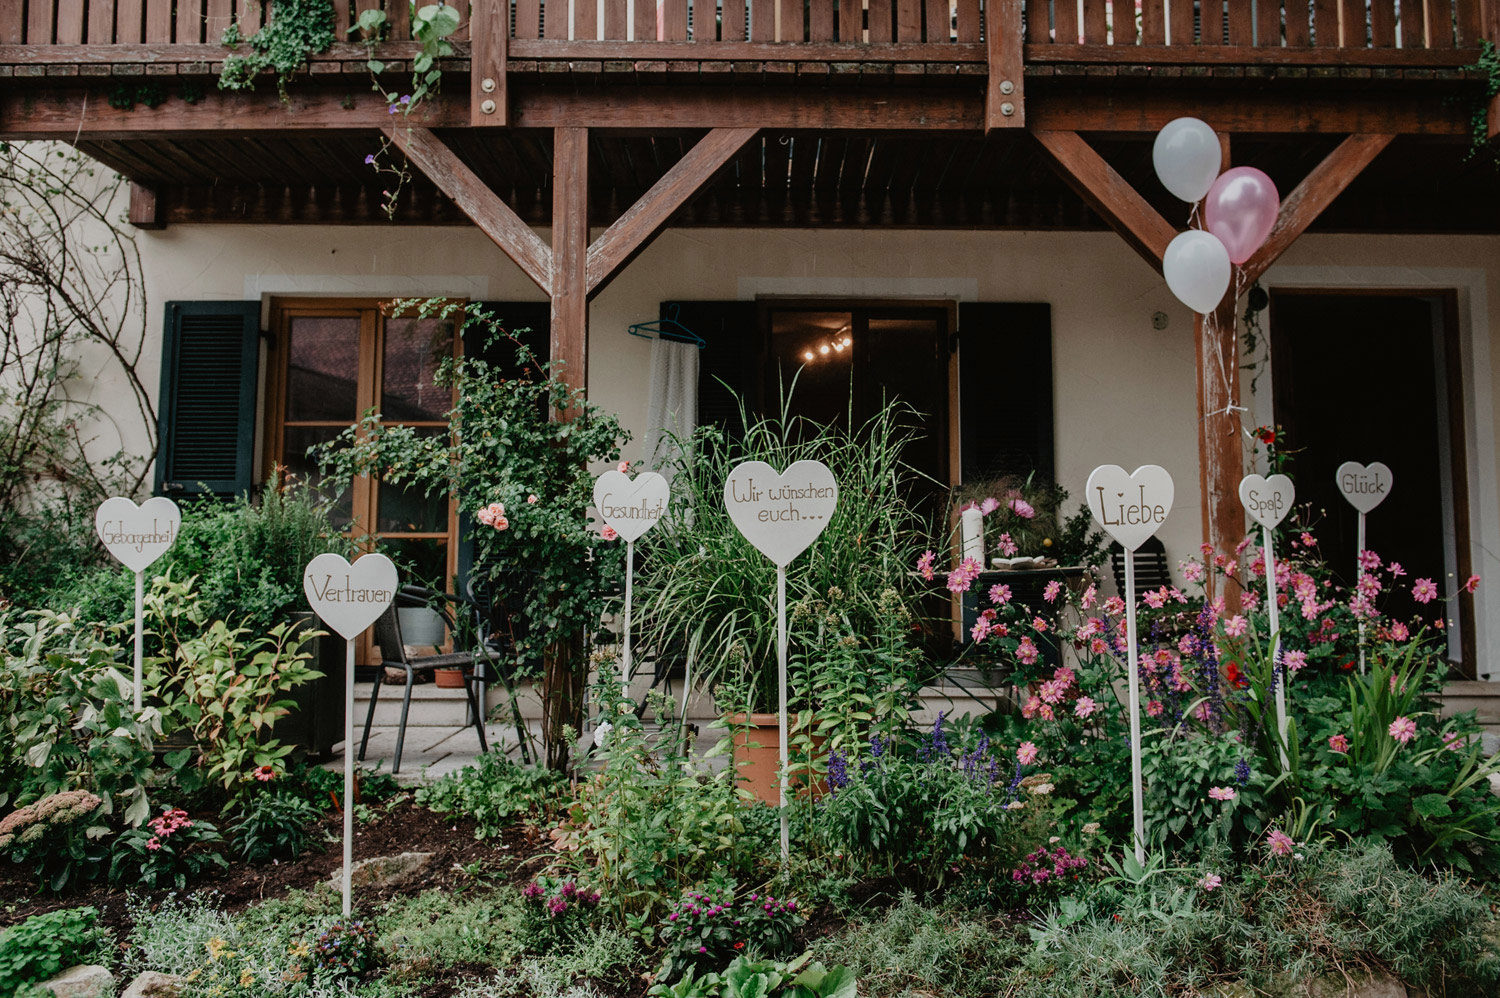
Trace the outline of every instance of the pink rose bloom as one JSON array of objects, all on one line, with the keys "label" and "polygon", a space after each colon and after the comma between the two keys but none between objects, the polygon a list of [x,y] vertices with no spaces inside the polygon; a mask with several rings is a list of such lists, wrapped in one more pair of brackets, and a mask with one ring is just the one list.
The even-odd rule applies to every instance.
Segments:
[{"label": "pink rose bloom", "polygon": [[1392,721],[1388,728],[1388,734],[1394,739],[1404,745],[1413,740],[1417,733],[1415,721],[1407,717],[1401,716]]},{"label": "pink rose bloom", "polygon": [[993,497],[987,497],[978,505],[982,515],[987,515],[995,511],[999,506],[999,500]]},{"label": "pink rose bloom", "polygon": [[1060,581],[1053,580],[1045,586],[1043,594],[1044,598],[1047,602],[1055,602],[1062,590],[1062,585]]},{"label": "pink rose bloom", "polygon": [[617,539],[619,535],[617,531],[612,527],[607,525],[600,531],[600,536],[607,541],[613,541]]},{"label": "pink rose bloom", "polygon": [[1010,500],[1009,507],[1019,516],[1024,519],[1032,519],[1035,515],[1035,511],[1033,507],[1022,498],[1017,497]]},{"label": "pink rose bloom", "polygon": [[1295,847],[1295,842],[1285,833],[1278,829],[1273,829],[1267,836],[1266,844],[1273,854],[1279,856],[1291,855]]},{"label": "pink rose bloom", "polygon": [[1248,623],[1245,617],[1241,615],[1234,615],[1224,622],[1224,631],[1227,636],[1232,637],[1242,637],[1246,632],[1248,627]]},{"label": "pink rose bloom", "polygon": [[1018,750],[1017,757],[1018,761],[1023,765],[1030,765],[1035,762],[1038,755],[1038,750],[1034,743],[1027,741],[1021,744]]},{"label": "pink rose bloom", "polygon": [[924,579],[930,581],[934,579],[935,575],[934,569],[935,553],[930,549],[925,551],[919,558],[917,562],[917,570]]},{"label": "pink rose bloom", "polygon": [[508,529],[509,524],[508,519],[502,515],[494,518],[490,524],[496,531],[503,531]]},{"label": "pink rose bloom", "polygon": [[630,462],[622,459],[617,466],[617,470],[622,473],[628,473],[630,468]]},{"label": "pink rose bloom", "polygon": [[1465,582],[1463,588],[1465,592],[1471,594],[1475,592],[1480,581],[1480,576],[1476,574],[1472,574]]},{"label": "pink rose bloom", "polygon": [[527,498],[528,504],[537,504],[539,501],[539,497],[535,494],[529,494]]},{"label": "pink rose bloom", "polygon": [[1439,593],[1431,578],[1421,578],[1413,585],[1412,596],[1417,602],[1425,604],[1430,603]]},{"label": "pink rose bloom", "polygon": [[1030,637],[1022,637],[1016,650],[1017,657],[1022,663],[1028,665],[1033,664],[1039,659],[1039,652],[1036,646],[1032,641]]},{"label": "pink rose bloom", "polygon": [[1007,584],[994,584],[989,591],[989,597],[992,603],[1002,605],[1009,602],[1012,597],[1011,591]]},{"label": "pink rose bloom", "polygon": [[1095,713],[1098,708],[1096,703],[1091,697],[1083,696],[1076,701],[1074,707],[1075,716],[1082,718],[1086,718]]},{"label": "pink rose bloom", "polygon": [[1328,744],[1331,751],[1340,754],[1347,754],[1349,747],[1349,742],[1345,734],[1339,733],[1328,738]]},{"label": "pink rose bloom", "polygon": [[1206,892],[1211,892],[1222,885],[1222,877],[1217,874],[1207,874],[1198,882],[1198,886]]},{"label": "pink rose bloom", "polygon": [[1237,798],[1237,791],[1232,788],[1222,787],[1211,787],[1208,792],[1208,798],[1218,801],[1231,801]]}]

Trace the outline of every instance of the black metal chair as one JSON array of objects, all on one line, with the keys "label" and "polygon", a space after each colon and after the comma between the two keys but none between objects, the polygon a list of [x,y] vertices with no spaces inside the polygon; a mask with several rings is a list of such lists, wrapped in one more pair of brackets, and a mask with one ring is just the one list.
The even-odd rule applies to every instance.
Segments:
[{"label": "black metal chair", "polygon": [[[1135,551],[1134,570],[1137,595],[1163,587],[1172,588],[1173,584],[1170,568],[1162,541],[1154,536],[1145,540]],[[1125,552],[1117,541],[1110,544],[1110,559],[1112,572],[1119,592],[1124,595]]]},{"label": "black metal chair", "polygon": [[449,634],[457,636],[458,632],[448,606],[453,603],[466,604],[465,600],[421,587],[403,585],[388,609],[375,622],[375,639],[385,664],[376,672],[358,757],[362,762],[365,758],[370,732],[386,667],[403,668],[406,674],[403,702],[392,769],[392,774],[399,772],[413,687],[418,673],[444,668],[470,667],[473,671],[465,676],[464,686],[469,716],[478,736],[481,752],[488,752],[484,723],[485,717],[480,703],[476,701],[476,688],[482,690],[485,682],[484,665],[489,656],[477,656],[471,651],[422,656],[409,656],[402,636],[398,608],[430,608],[439,613]]}]

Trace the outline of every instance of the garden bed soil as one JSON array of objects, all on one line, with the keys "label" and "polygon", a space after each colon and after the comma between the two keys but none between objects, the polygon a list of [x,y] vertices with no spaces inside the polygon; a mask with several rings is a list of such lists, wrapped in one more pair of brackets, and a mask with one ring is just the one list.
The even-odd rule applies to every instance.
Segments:
[{"label": "garden bed soil", "polygon": [[[478,840],[472,820],[437,814],[406,799],[376,810],[375,820],[355,827],[354,860],[412,852],[432,852],[434,858],[424,869],[398,885],[380,890],[356,891],[360,904],[473,882],[463,868],[477,863],[482,873],[523,884],[542,863],[532,859],[551,854],[544,831],[518,823],[508,827],[497,837]],[[231,861],[229,869],[189,882],[186,893],[217,895],[217,908],[234,913],[258,902],[329,882],[341,868],[342,814],[334,810],[321,820],[315,849],[293,861],[254,865]],[[38,891],[29,870],[12,864],[0,864],[0,928],[16,924],[31,916],[58,909],[89,905],[100,910],[100,921],[121,937],[131,929],[125,901],[131,896],[153,900],[169,891],[142,891],[138,886],[96,883],[58,895]]]}]

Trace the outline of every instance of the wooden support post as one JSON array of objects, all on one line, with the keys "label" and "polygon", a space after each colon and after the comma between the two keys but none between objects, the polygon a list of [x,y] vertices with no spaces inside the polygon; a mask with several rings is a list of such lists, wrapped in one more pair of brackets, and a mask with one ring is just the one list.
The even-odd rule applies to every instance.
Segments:
[{"label": "wooden support post", "polygon": [[588,129],[576,127],[554,128],[551,318],[550,356],[552,360],[564,362],[563,379],[576,389],[587,389],[588,234]]},{"label": "wooden support post", "polygon": [[503,126],[508,123],[507,94],[507,61],[509,34],[509,2],[488,1],[474,4],[470,25],[471,55],[471,77],[470,124],[474,126]]},{"label": "wooden support post", "polygon": [[[1200,487],[1203,540],[1216,554],[1230,556],[1245,533],[1245,515],[1237,494],[1244,471],[1236,311],[1237,301],[1231,290],[1211,316],[1195,315],[1194,334],[1196,357]],[[1226,599],[1237,602],[1237,592],[1224,592]]]},{"label": "wooden support post", "polygon": [[128,220],[134,228],[146,230],[158,230],[165,227],[165,222],[161,219],[156,190],[135,182],[130,182],[129,193]]},{"label": "wooden support post", "polygon": [[1004,127],[1021,127],[1025,126],[1022,0],[991,0],[987,7],[985,29],[988,66],[985,125],[987,131]]},{"label": "wooden support post", "polygon": [[609,227],[587,250],[587,294],[593,297],[665,224],[705,184],[758,132],[756,127],[714,129],[697,144]]}]

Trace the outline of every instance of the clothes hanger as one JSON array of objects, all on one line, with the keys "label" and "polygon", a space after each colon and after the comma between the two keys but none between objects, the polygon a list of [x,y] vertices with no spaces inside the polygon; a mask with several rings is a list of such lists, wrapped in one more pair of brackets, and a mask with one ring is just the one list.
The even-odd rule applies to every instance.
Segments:
[{"label": "clothes hanger", "polygon": [[659,338],[671,341],[694,343],[700,350],[707,346],[706,341],[691,331],[678,320],[680,305],[672,304],[669,308],[669,313],[666,318],[635,323],[628,327],[628,334],[648,339]]}]

